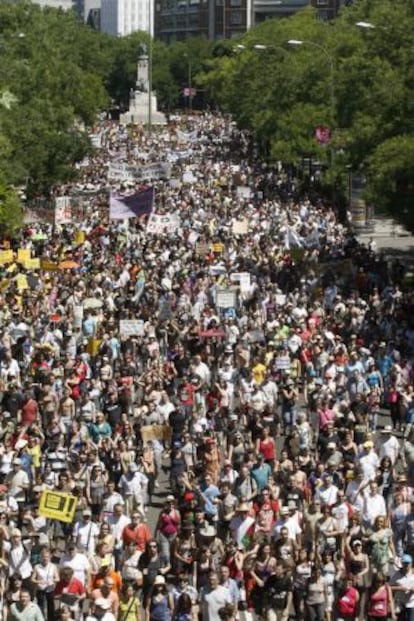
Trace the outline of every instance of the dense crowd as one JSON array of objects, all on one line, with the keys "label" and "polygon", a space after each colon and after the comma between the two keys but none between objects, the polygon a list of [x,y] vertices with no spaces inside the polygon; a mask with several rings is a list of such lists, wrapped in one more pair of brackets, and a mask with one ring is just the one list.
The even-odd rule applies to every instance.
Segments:
[{"label": "dense crowd", "polygon": [[[328,206],[300,195],[281,169],[260,163],[252,138],[223,116],[207,114],[187,118],[171,117],[168,127],[147,133],[102,120],[94,129],[100,147],[79,168],[79,180],[55,193],[70,196],[82,217],[59,225],[39,223],[32,212],[21,235],[10,241],[14,259],[2,262],[0,306],[0,583],[3,617],[12,621],[183,621],[260,618],[269,621],[305,620],[310,621],[414,620],[414,511],[413,294],[402,287],[405,267],[376,253],[375,243],[361,246]],[[161,178],[143,180],[155,188],[155,214],[166,216],[167,228],[150,229],[147,216],[110,221],[108,187],[119,193],[139,189],[129,172],[108,181],[112,165],[144,166],[166,162]],[[41,498],[53,490],[77,498],[72,522],[45,517]],[[21,250],[42,261],[39,266],[16,261]]]}]

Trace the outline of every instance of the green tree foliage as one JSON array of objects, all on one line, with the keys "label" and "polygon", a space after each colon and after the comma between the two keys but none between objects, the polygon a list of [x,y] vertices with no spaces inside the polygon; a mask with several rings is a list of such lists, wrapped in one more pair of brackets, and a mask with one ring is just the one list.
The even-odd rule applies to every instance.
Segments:
[{"label": "green tree foliage", "polygon": [[108,47],[98,34],[79,23],[74,14],[50,9],[42,9],[34,4],[23,2],[12,4],[0,4],[0,90],[11,92],[16,100],[14,105],[0,108],[0,134],[9,146],[5,158],[0,149],[0,178],[4,178],[9,184],[28,184],[29,193],[46,193],[54,183],[68,179],[73,175],[73,163],[84,157],[89,148],[89,141],[79,126],[93,121],[98,110],[106,106],[108,99],[104,84],[107,69],[105,65],[110,56]]},{"label": "green tree foliage", "polygon": [[[410,158],[399,152],[400,147],[412,153],[408,148],[413,138],[414,110],[414,71],[412,39],[414,24],[414,3],[403,0],[360,0],[349,7],[344,7],[337,20],[327,23],[318,21],[312,9],[306,9],[288,19],[268,21],[253,29],[233,45],[233,55],[217,56],[211,60],[207,71],[200,78],[212,96],[224,110],[233,112],[240,126],[252,128],[272,158],[294,163],[305,156],[329,165],[327,179],[339,187],[345,187],[346,166],[350,166],[355,173],[367,175],[369,187],[368,196],[377,204],[398,205],[400,199],[406,205],[413,194]],[[325,126],[331,129],[331,141],[328,148],[320,146],[314,138],[316,126]],[[357,26],[357,22],[370,23],[373,27],[364,29]],[[288,45],[291,39],[302,41],[302,45]]]}]

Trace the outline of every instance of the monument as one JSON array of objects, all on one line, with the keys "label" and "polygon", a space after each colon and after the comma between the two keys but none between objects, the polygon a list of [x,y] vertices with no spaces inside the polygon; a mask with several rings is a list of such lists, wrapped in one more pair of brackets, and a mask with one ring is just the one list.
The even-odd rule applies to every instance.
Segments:
[{"label": "monument", "polygon": [[[153,91],[149,92],[150,88],[149,79],[149,58],[144,48],[138,59],[136,87],[134,91],[131,88],[129,107],[129,111],[120,115],[120,122],[126,124],[137,124],[166,125],[166,120],[165,115],[158,111],[156,94]],[[151,116],[149,113],[149,108],[151,111]]]}]

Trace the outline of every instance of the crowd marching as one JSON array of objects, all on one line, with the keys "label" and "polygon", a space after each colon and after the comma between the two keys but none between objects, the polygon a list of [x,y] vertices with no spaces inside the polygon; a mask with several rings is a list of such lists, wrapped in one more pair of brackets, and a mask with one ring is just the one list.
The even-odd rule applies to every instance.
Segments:
[{"label": "crowd marching", "polygon": [[[252,138],[223,116],[207,113],[191,117],[171,117],[168,126],[148,133],[103,120],[94,128],[96,151],[79,166],[77,181],[55,191],[78,205],[79,218],[52,224],[37,221],[33,213],[19,236],[4,243],[0,268],[0,584],[3,618],[12,621],[210,621],[244,619],[328,621],[414,621],[414,507],[413,294],[402,287],[405,267],[376,253],[375,243],[361,246],[328,206],[300,195],[278,167],[268,167],[259,160]],[[155,203],[139,217],[120,218],[112,196],[137,195],[150,187]],[[59,498],[72,503],[73,519],[59,518]]]}]

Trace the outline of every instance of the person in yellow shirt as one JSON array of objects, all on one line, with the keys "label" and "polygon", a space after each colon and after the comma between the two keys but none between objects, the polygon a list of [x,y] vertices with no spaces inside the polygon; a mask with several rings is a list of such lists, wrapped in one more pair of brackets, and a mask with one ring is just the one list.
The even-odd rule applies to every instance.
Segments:
[{"label": "person in yellow shirt", "polygon": [[256,383],[260,386],[263,382],[265,377],[266,371],[266,365],[258,358],[254,358],[253,360],[252,373],[253,378]]}]

